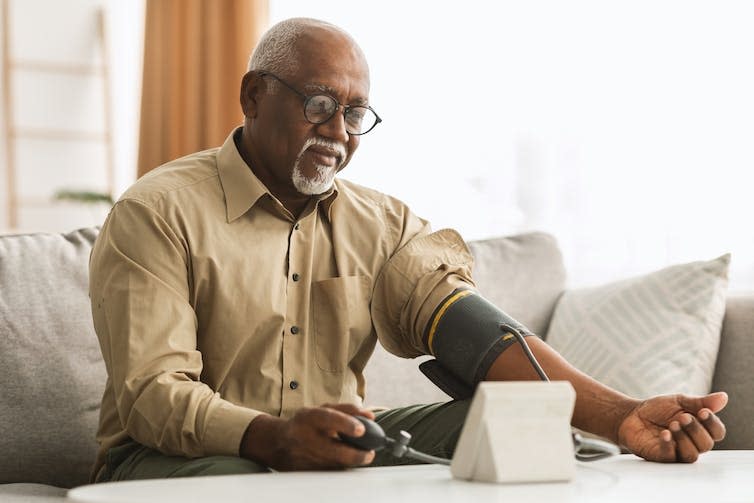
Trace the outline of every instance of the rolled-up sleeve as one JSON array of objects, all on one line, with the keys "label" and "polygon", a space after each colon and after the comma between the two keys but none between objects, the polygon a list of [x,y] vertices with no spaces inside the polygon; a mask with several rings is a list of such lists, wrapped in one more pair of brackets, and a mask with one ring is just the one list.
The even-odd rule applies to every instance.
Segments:
[{"label": "rolled-up sleeve", "polygon": [[137,200],[123,200],[113,208],[93,249],[90,261],[90,291],[94,323],[112,385],[117,413],[124,431],[137,442],[168,454],[196,457],[210,455],[237,455],[242,436],[247,426],[261,412],[229,403],[200,380],[203,356],[197,349],[197,319],[190,300],[188,245],[178,232],[150,207]]},{"label": "rolled-up sleeve", "polygon": [[455,230],[445,229],[429,234],[421,233],[410,240],[395,253],[383,267],[376,281],[371,306],[373,322],[380,342],[388,351],[398,356],[411,358],[429,353],[424,340],[424,331],[436,308],[443,299],[459,288],[473,288],[474,284],[471,275],[473,257],[460,235]]}]

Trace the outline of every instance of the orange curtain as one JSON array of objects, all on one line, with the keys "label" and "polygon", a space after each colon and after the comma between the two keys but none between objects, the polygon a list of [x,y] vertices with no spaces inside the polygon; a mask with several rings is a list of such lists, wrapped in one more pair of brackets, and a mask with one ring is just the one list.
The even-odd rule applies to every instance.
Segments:
[{"label": "orange curtain", "polygon": [[147,0],[146,7],[144,66],[140,125],[138,176],[168,161],[187,154],[222,144],[231,130],[243,121],[239,101],[240,80],[246,70],[249,54],[268,25],[268,0]]}]

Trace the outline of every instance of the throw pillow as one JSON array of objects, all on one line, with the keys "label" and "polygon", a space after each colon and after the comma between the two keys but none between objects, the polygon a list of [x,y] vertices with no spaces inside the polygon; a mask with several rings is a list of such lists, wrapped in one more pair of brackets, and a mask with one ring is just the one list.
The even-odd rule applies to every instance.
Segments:
[{"label": "throw pillow", "polygon": [[714,260],[672,266],[650,274],[597,287],[567,291],[558,302],[547,337],[548,343],[565,357],[571,364],[605,384],[636,398],[644,398],[658,394],[677,393],[704,394],[710,391],[724,314],[730,255],[726,254]]}]

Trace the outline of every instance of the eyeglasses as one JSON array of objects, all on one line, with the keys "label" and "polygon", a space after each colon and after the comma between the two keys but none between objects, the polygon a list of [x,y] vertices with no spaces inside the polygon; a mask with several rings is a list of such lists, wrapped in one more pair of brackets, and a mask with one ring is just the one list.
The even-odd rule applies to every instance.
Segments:
[{"label": "eyeglasses", "polygon": [[[304,99],[304,115],[307,121],[313,124],[323,124],[332,118],[342,106],[334,97],[327,94],[321,94],[307,95],[299,91],[283,80],[270,72],[259,72],[260,77],[270,76]],[[371,107],[360,105],[342,105],[346,131],[350,135],[364,135],[373,129],[382,120]]]}]

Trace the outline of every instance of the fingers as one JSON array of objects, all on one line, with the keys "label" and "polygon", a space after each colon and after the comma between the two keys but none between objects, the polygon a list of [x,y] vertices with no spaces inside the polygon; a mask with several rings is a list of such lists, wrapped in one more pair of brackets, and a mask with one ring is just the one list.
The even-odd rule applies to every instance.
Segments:
[{"label": "fingers", "polygon": [[370,464],[374,459],[375,455],[375,451],[366,451],[352,447],[338,440],[333,439],[330,443],[331,456],[334,462],[333,467],[354,466],[362,466]]},{"label": "fingers", "polygon": [[338,433],[357,437],[363,435],[365,431],[364,426],[350,414],[342,411],[360,411],[356,406],[332,406],[303,409],[296,414],[290,421],[288,432],[287,453],[286,457],[289,461],[287,469],[312,469],[337,468],[366,465],[372,462],[375,455],[374,451],[364,451],[345,444],[338,439]]},{"label": "fingers", "polygon": [[695,397],[684,395],[678,395],[678,402],[681,406],[681,407],[690,412],[696,414],[703,408],[710,409],[713,413],[717,413],[725,407],[728,401],[728,395],[724,392],[717,392],[699,397]]},{"label": "fingers", "polygon": [[698,412],[698,417],[704,427],[709,433],[713,440],[716,442],[723,440],[726,434],[726,429],[722,421],[709,409],[703,409]]},{"label": "fingers", "polygon": [[263,414],[254,419],[249,425],[239,448],[239,453],[244,457],[261,463],[276,470],[293,470],[338,468],[365,465],[374,461],[375,452],[360,450],[343,443],[337,438],[339,433],[354,436],[361,436],[364,432],[364,426],[350,414],[345,412],[361,412],[361,408],[337,407],[304,408],[299,410],[290,420]]},{"label": "fingers", "polygon": [[667,395],[655,397],[647,400],[624,421],[619,432],[619,438],[632,451],[647,459],[666,462],[677,461],[690,463],[696,461],[699,455],[712,449],[714,445],[725,437],[726,431],[725,426],[715,412],[724,408],[728,401],[727,393],[719,392],[700,397],[684,395]]},{"label": "fingers", "polygon": [[[331,437],[336,437],[340,433],[351,436],[359,437],[363,435],[365,431],[364,425],[354,418],[352,414],[339,410],[340,406],[337,408],[333,406],[326,406],[310,409],[308,419],[311,425]],[[356,407],[355,410],[360,410]]]},{"label": "fingers", "polygon": [[375,416],[371,410],[357,407],[356,405],[350,404],[326,404],[322,407],[331,408],[343,412],[349,415],[357,415],[369,418],[374,420]]},{"label": "fingers", "polygon": [[694,463],[698,458],[699,452],[695,444],[683,429],[679,421],[672,421],[669,426],[669,429],[672,435],[676,445],[676,460],[687,463]]},{"label": "fingers", "polygon": [[698,459],[700,453],[710,451],[715,444],[707,430],[690,414],[682,414],[679,420],[670,422],[670,430],[676,443],[676,448],[679,461],[686,463],[692,463]]},{"label": "fingers", "polygon": [[672,462],[676,461],[676,457],[675,444],[673,440],[673,435],[670,430],[666,429],[660,433],[660,440],[659,457],[656,458],[657,461],[666,462]]},{"label": "fingers", "polygon": [[687,411],[678,416],[677,420],[671,421],[668,426],[676,446],[676,457],[679,462],[695,462],[700,454],[711,450],[716,442],[722,440],[726,434],[725,426],[715,413],[721,410],[726,406],[728,399],[727,392],[718,392],[700,397],[691,397],[683,395],[678,395],[678,404]]},{"label": "fingers", "polygon": [[728,397],[727,393],[723,392],[715,392],[717,393],[712,393],[703,398],[703,402],[705,407],[710,409],[714,413],[718,413],[727,405],[728,401]]},{"label": "fingers", "polygon": [[683,414],[680,421],[683,429],[692,441],[700,453],[706,452],[712,449],[714,446],[715,441],[708,430],[703,426],[699,420],[690,414]]},{"label": "fingers", "polygon": [[671,421],[669,429],[676,444],[676,456],[678,461],[692,463],[698,459],[699,454],[709,451],[714,447],[715,442],[721,440],[725,434],[725,428],[721,421],[709,409],[702,409],[699,413],[699,419],[688,413],[683,413],[677,421]]}]

